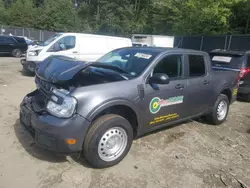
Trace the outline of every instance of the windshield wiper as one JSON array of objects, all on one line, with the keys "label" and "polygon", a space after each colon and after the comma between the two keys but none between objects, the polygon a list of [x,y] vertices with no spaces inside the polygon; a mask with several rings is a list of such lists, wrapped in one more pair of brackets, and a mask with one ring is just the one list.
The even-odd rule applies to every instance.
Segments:
[{"label": "windshield wiper", "polygon": [[88,66],[92,66],[97,67],[110,69],[116,71],[120,73],[127,74],[131,75],[130,74],[130,73],[120,68],[115,66],[102,63],[98,62],[94,62],[92,63]]}]

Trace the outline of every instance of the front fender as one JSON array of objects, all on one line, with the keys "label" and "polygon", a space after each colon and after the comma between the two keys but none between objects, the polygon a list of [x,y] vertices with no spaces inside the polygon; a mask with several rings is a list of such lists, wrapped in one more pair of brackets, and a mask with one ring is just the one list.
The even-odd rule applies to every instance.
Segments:
[{"label": "front fender", "polygon": [[86,117],[85,117],[87,120],[92,121],[99,113],[108,108],[117,105],[122,105],[126,106],[130,108],[135,112],[137,119],[138,124],[140,125],[141,122],[138,109],[136,105],[133,103],[125,99],[116,98],[118,99],[114,99],[106,101],[103,102],[90,111]]}]

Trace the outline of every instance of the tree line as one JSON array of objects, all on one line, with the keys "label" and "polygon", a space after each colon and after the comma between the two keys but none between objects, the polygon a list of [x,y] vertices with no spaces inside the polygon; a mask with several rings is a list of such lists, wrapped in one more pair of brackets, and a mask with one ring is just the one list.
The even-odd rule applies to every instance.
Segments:
[{"label": "tree line", "polygon": [[129,36],[133,33],[160,34],[169,35],[207,35],[230,34],[246,34],[250,32],[250,0],[0,0],[0,24],[16,26],[55,31],[83,32],[124,36]]}]

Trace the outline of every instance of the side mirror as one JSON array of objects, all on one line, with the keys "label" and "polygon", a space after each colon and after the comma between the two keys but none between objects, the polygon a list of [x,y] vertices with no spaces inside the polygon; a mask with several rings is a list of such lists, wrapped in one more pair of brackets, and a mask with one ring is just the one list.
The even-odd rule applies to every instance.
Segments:
[{"label": "side mirror", "polygon": [[164,84],[169,84],[170,80],[168,76],[165,74],[161,73],[158,73],[154,74],[151,78],[150,76],[149,82],[151,83],[158,84],[162,84],[166,85]]}]

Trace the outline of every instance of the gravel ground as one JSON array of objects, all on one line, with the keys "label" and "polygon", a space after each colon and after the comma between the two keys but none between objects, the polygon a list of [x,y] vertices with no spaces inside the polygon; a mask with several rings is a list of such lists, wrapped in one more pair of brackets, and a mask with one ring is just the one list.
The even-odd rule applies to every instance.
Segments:
[{"label": "gravel ground", "polygon": [[20,59],[5,57],[0,57],[0,188],[13,188],[17,187],[34,188],[84,188],[109,187],[116,188],[125,187],[129,188],[142,187],[167,188],[165,187],[192,188],[230,187],[239,188],[250,187],[250,103],[236,102],[231,106],[228,121],[220,126],[213,126],[194,121],[187,122],[180,125],[150,134],[142,138],[135,140],[129,153],[125,159],[119,164],[111,168],[99,170],[90,168],[83,159],[78,161],[70,157],[57,156],[37,146],[34,142],[32,138],[22,126],[19,121],[19,105],[23,97],[29,92],[35,89],[34,78],[22,75],[21,70]]}]

